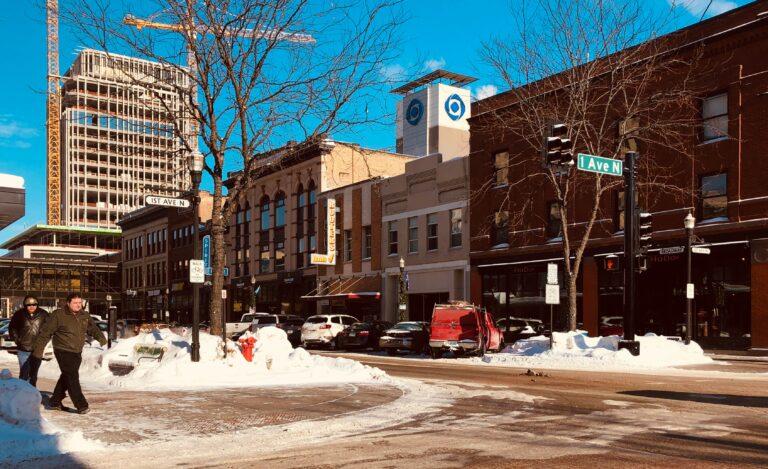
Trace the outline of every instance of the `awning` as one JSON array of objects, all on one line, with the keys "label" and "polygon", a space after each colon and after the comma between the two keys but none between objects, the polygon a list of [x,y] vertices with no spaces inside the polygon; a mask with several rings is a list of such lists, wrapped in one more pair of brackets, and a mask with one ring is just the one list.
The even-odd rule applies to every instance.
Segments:
[{"label": "awning", "polygon": [[330,299],[361,299],[380,300],[381,295],[378,289],[380,282],[380,277],[377,275],[369,275],[367,276],[348,277],[344,278],[340,277],[333,279],[318,281],[318,286],[308,294],[299,298],[307,300]]}]

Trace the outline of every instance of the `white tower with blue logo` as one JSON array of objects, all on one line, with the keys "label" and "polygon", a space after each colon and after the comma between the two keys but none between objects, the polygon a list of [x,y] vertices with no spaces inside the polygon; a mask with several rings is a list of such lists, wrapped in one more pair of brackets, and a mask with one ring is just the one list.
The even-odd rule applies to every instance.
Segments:
[{"label": "white tower with blue logo", "polygon": [[452,158],[466,156],[469,152],[469,125],[467,121],[471,114],[470,91],[462,87],[477,80],[474,78],[442,70],[437,70],[391,91],[404,97],[397,103],[396,152],[416,156],[423,156],[441,152],[443,162]]}]

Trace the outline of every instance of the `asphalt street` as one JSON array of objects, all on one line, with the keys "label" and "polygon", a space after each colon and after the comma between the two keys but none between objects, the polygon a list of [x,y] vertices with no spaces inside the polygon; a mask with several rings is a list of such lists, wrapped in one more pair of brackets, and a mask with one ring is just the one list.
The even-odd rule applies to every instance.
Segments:
[{"label": "asphalt street", "polygon": [[[385,370],[393,377],[406,378],[411,385],[348,385],[313,387],[223,389],[209,392],[99,392],[85,389],[93,410],[85,416],[43,409],[44,416],[63,428],[82,431],[86,437],[114,444],[108,451],[34,461],[34,467],[146,467],[152,460],[152,465],[198,467],[343,468],[456,467],[492,468],[537,467],[768,467],[768,375],[747,374],[753,365],[768,374],[768,363],[718,363],[705,366],[730,371],[718,377],[593,372],[528,370],[463,364],[405,357],[319,352],[325,355],[345,356]],[[50,391],[54,383],[42,379],[38,387]],[[396,403],[410,399],[410,408]],[[407,410],[411,417],[399,415]]]}]

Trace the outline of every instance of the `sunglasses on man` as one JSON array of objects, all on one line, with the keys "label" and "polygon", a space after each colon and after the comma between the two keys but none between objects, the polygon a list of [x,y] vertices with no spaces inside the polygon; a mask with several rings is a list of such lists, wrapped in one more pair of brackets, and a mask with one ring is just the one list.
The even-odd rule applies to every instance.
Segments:
[{"label": "sunglasses on man", "polygon": [[26,307],[34,306],[38,306],[38,303],[28,303],[30,304],[25,304]]}]

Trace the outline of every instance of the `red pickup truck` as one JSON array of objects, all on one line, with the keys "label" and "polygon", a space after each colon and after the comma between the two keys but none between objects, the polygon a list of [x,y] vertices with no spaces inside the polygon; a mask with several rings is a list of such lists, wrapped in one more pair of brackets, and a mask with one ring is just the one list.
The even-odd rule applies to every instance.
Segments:
[{"label": "red pickup truck", "polygon": [[447,304],[435,304],[431,322],[429,346],[432,358],[440,358],[445,351],[452,351],[456,357],[467,353],[475,353],[481,356],[490,350],[499,351],[504,348],[503,333],[496,327],[490,314],[483,309],[475,305],[460,301],[454,301]]}]

